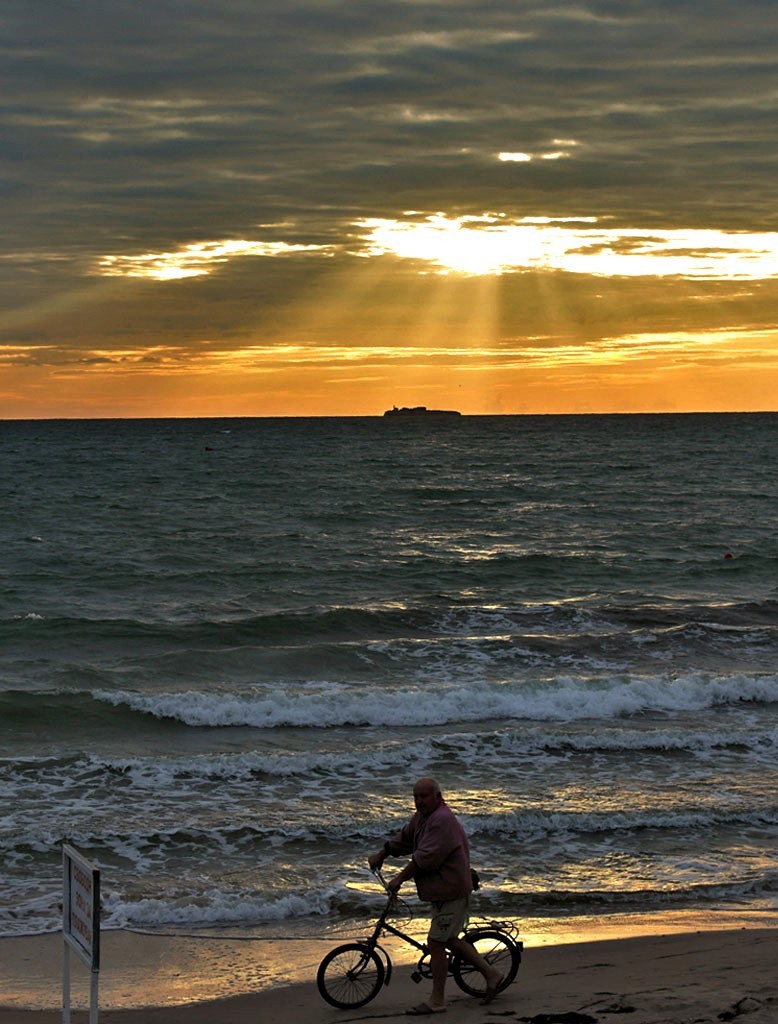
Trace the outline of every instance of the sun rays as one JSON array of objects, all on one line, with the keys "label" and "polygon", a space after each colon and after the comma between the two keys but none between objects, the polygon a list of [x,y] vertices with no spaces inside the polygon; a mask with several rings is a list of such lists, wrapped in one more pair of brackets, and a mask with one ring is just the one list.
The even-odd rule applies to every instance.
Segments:
[{"label": "sun rays", "polygon": [[[344,222],[339,236],[305,238],[291,221],[262,225],[259,238],[217,238],[139,252],[112,251],[94,260],[89,268],[90,292],[72,313],[51,312],[60,338],[46,347],[21,341],[5,351],[8,402],[31,387],[88,395],[84,406],[107,414],[126,391],[128,413],[155,415],[168,407],[198,415],[378,414],[393,404],[428,404],[478,413],[770,408],[778,371],[778,330],[753,318],[755,309],[769,310],[778,272],[778,233],[620,227],[593,216],[512,218],[501,212],[468,215],[409,213]],[[157,333],[154,319],[128,321],[127,329],[107,341],[98,328],[106,310],[129,309],[140,290],[149,306],[163,311],[166,330]],[[222,287],[246,299],[229,333],[201,330]],[[93,326],[91,341],[74,344],[66,332],[81,332],[87,323]],[[177,325],[166,316],[184,301],[188,316]]]}]

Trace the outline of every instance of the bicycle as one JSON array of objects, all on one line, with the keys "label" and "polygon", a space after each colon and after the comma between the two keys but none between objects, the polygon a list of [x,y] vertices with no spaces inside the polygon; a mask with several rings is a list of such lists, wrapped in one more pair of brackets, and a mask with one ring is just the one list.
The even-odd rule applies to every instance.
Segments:
[{"label": "bicycle", "polygon": [[[373,871],[387,893],[387,903],[369,935],[363,940],[358,940],[338,946],[325,955],[317,971],[317,987],[324,1000],[338,1009],[358,1008],[370,1002],[391,979],[393,965],[387,950],[379,943],[382,935],[389,934],[399,938],[420,951],[419,961],[411,977],[416,984],[431,976],[428,947],[389,922],[388,918],[398,903],[397,894],[389,890],[380,871]],[[481,925],[465,930],[461,935],[479,954],[502,973],[502,980],[497,991],[504,991],[516,977],[522,958],[523,944],[518,938],[514,924],[502,921],[486,921]],[[486,994],[486,981],[480,972],[456,953],[448,953],[449,971],[460,989],[471,996],[482,997]]]}]

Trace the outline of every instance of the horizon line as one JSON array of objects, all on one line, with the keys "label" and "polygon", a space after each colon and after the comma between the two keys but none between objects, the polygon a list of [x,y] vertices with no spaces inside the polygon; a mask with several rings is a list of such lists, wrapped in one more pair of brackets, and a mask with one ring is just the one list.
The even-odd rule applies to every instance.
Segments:
[{"label": "horizon line", "polygon": [[[356,419],[363,420],[372,419],[384,421],[385,413],[350,414],[346,413],[311,414],[283,414],[265,415],[259,414],[159,415],[37,416],[0,417],[0,423],[98,422],[144,422],[158,420],[173,421],[250,420]],[[701,410],[669,410],[546,412],[484,413],[459,413],[460,419],[565,417],[648,416],[749,416],[778,415],[778,409],[748,410]]]}]

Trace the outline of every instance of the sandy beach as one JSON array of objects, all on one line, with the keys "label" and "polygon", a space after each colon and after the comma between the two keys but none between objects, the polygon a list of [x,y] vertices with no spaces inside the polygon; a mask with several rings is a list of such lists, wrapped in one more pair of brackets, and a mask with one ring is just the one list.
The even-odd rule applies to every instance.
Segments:
[{"label": "sandy beach", "polygon": [[[520,1021],[535,1024],[596,1024],[624,1019],[633,1024],[714,1024],[735,1019],[747,1024],[774,1024],[778,1019],[778,928],[746,928],[674,933],[546,946],[527,946],[517,981],[492,1004],[484,1007],[449,983],[446,1019],[453,1024],[478,1021]],[[252,1024],[294,1024],[298,1022],[381,1021],[408,1020],[405,1011],[425,997],[430,983],[413,984],[407,965],[398,966],[389,985],[366,1007],[350,1011],[335,1010],[321,999],[314,983],[315,963],[326,948],[308,947],[303,955],[298,953],[296,973],[310,979],[215,999],[198,1000],[197,963],[190,960],[183,971],[167,940],[123,933],[107,937],[109,955],[132,957],[136,968],[147,973],[150,1005],[119,1009],[101,1001],[100,1020],[112,1024]],[[0,1007],[0,1024],[53,1024],[62,1017],[58,1004],[61,973],[61,949],[54,935],[28,940],[4,940],[0,950],[8,977],[9,954],[15,956],[19,970],[25,967],[36,990],[41,992],[42,972],[50,972],[48,1008],[26,1009],[16,990],[15,1005]],[[74,968],[73,1022],[79,1024],[87,1019],[87,970],[79,966]],[[242,951],[222,946],[223,969]],[[204,973],[215,954],[211,947],[201,953]],[[160,993],[175,1004],[158,1006]],[[313,958],[307,967],[299,957]]]}]

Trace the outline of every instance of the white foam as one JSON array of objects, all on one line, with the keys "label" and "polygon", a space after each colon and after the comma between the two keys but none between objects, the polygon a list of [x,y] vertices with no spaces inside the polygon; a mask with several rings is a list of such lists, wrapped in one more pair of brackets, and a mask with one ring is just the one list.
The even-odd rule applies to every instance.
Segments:
[{"label": "white foam", "polygon": [[673,830],[699,830],[712,826],[757,826],[761,828],[778,825],[778,806],[773,804],[755,808],[750,806],[734,804],[730,807],[699,808],[682,806],[665,810],[654,808],[633,811],[605,810],[598,812],[551,812],[515,811],[486,816],[474,815],[460,815],[468,833],[473,836],[484,834],[505,837],[517,836],[529,841],[553,836],[561,838],[574,834],[580,836],[595,835],[618,830],[625,834],[644,829]]},{"label": "white foam", "polygon": [[243,924],[327,915],[331,912],[336,895],[335,890],[288,895],[274,899],[267,899],[257,894],[243,891],[228,891],[212,888],[207,893],[196,897],[192,895],[171,899],[149,898],[132,900],[115,893],[108,893],[103,900],[105,926],[109,928],[207,925],[212,924]]},{"label": "white foam", "polygon": [[314,686],[262,685],[243,691],[204,692],[195,690],[152,694],[124,691],[94,691],[95,699],[165,719],[173,719],[194,727],[222,727],[249,726],[253,728],[365,726],[417,726],[490,720],[564,721],[616,719],[645,713],[697,711],[733,703],[778,701],[778,675],[738,674],[715,678],[699,672],[677,677],[671,674],[618,678],[557,677],[533,684],[513,683],[432,684],[425,686],[400,686],[378,690],[354,685],[318,683]]},{"label": "white foam", "polygon": [[[120,772],[130,779],[134,788],[161,791],[187,783],[195,786],[209,780],[223,780],[252,783],[257,775],[286,778],[292,775],[363,776],[394,769],[399,759],[417,764],[425,764],[440,756],[455,757],[465,765],[484,757],[528,757],[555,752],[688,751],[700,754],[741,746],[770,759],[778,747],[778,729],[758,730],[702,730],[695,732],[688,728],[631,729],[614,727],[612,731],[560,732],[541,729],[490,731],[484,733],[464,732],[414,740],[407,738],[363,747],[356,744],[344,751],[298,750],[293,753],[271,753],[255,750],[233,754],[221,753],[181,757],[89,757],[73,767],[78,769],[78,776],[105,768]],[[59,788],[70,780],[55,771],[46,781]]]}]

